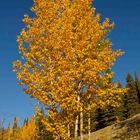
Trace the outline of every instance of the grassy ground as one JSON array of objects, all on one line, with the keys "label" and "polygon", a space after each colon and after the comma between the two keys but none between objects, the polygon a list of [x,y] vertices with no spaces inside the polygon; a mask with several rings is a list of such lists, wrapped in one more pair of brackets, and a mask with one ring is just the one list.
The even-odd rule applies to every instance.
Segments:
[{"label": "grassy ground", "polygon": [[[105,128],[92,133],[91,136],[91,140],[140,140],[140,114],[137,115],[129,119],[113,125],[109,126]],[[87,139],[87,135],[85,135],[84,138],[85,140]]]}]

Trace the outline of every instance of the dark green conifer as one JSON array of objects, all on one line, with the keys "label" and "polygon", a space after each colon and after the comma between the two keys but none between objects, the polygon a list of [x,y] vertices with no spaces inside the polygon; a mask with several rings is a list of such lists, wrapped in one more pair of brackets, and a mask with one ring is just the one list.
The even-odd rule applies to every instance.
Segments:
[{"label": "dark green conifer", "polygon": [[102,110],[99,108],[96,109],[96,110],[91,113],[91,132],[93,132],[102,128],[103,128],[102,124],[100,122],[102,115]]},{"label": "dark green conifer", "polygon": [[27,127],[28,123],[28,118],[25,118],[23,123],[23,127],[25,124]]},{"label": "dark green conifer", "polygon": [[136,72],[135,73],[135,85],[137,93],[137,94],[139,101],[139,105],[140,103],[140,82]]},{"label": "dark green conifer", "polygon": [[[113,105],[108,105],[106,109],[98,109],[99,115],[100,116],[98,120],[99,122],[99,126],[97,127],[102,128],[103,128],[107,126],[111,125],[116,122],[117,117],[116,119],[116,117],[117,113],[116,115],[117,110],[118,109],[112,106]],[[111,77],[108,81],[108,85],[110,83],[113,83],[113,79]],[[107,73],[112,73],[110,69],[105,72]]]},{"label": "dark green conifer", "polygon": [[[124,103],[125,105],[124,96],[126,95],[123,94],[119,96],[121,96],[120,106],[116,108],[116,113],[115,111],[116,115],[116,122],[122,121],[126,119],[124,113],[126,110],[125,106]],[[121,83],[119,81],[118,83],[118,88],[122,88],[123,87]]]},{"label": "dark green conifer", "polygon": [[140,112],[140,107],[138,98],[136,89],[135,84],[135,82],[130,73],[128,73],[126,79],[126,88],[128,88],[128,93],[125,94],[124,99],[124,105],[126,109],[125,111],[125,115],[126,119],[131,117]]},{"label": "dark green conifer", "polygon": [[99,128],[103,128],[107,126],[111,125],[115,123],[117,118],[116,117],[116,108],[111,106],[109,106],[105,109],[100,110],[100,116],[99,114],[100,118],[99,123]]},{"label": "dark green conifer", "polygon": [[39,139],[37,140],[53,140],[52,134],[46,130],[45,126],[42,122],[42,117],[46,116],[45,115],[43,109],[43,107],[41,110],[36,113],[36,121],[35,122],[37,127],[38,133],[39,134],[37,134]]}]

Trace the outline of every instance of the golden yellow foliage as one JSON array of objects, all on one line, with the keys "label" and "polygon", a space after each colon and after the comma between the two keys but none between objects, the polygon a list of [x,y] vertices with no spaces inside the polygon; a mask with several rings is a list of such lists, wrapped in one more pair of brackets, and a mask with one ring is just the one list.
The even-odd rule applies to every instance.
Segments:
[{"label": "golden yellow foliage", "polygon": [[[119,100],[119,94],[125,92],[125,89],[118,89],[116,84],[112,83],[108,84],[108,79],[112,78],[113,74],[105,74],[105,72],[113,66],[118,56],[123,54],[120,50],[114,51],[111,49],[112,44],[107,35],[115,24],[110,24],[108,17],[102,23],[99,14],[96,14],[95,9],[91,7],[92,0],[58,0],[54,1],[50,0],[34,0],[34,6],[30,9],[36,14],[33,18],[26,15],[23,21],[25,22],[26,26],[18,37],[19,49],[23,60],[17,60],[14,64],[14,70],[17,74],[17,77],[21,84],[25,85],[27,87],[23,90],[32,97],[38,99],[40,103],[45,105],[47,109],[51,112],[52,119],[55,120],[53,127],[47,124],[49,128],[55,131],[60,124],[65,134],[66,127],[63,123],[62,119],[57,119],[59,110],[64,110],[69,112],[72,116],[79,111],[80,108],[83,108],[83,111],[90,111],[97,106],[104,107],[109,104],[116,106]],[[78,97],[80,97],[80,101],[76,101]],[[69,120],[68,114],[66,120]],[[86,105],[85,106],[85,102],[90,104]],[[65,136],[62,134],[63,140]],[[114,96],[115,93],[118,96]]]},{"label": "golden yellow foliage", "polygon": [[37,126],[36,128],[34,117],[32,117],[28,124],[23,126],[20,130],[18,134],[17,140],[37,140],[38,136],[37,138]]}]

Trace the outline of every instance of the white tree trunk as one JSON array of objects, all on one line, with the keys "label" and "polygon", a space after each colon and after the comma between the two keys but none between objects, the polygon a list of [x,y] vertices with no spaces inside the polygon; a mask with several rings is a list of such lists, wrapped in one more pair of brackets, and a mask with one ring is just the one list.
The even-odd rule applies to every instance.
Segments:
[{"label": "white tree trunk", "polygon": [[[80,114],[77,114],[75,124],[75,140],[79,139],[78,138],[78,125],[79,119],[79,115]],[[77,105],[78,108],[77,113],[78,113],[79,109],[79,107],[80,97],[78,95],[77,100],[78,104]]]},{"label": "white tree trunk", "polygon": [[70,139],[70,125],[68,123],[68,139]]},{"label": "white tree trunk", "polygon": [[77,115],[75,123],[75,137],[74,135],[75,139],[76,140],[78,139],[78,124],[79,116]]},{"label": "white tree trunk", "polygon": [[88,140],[90,140],[91,136],[91,117],[89,112],[88,117]]},{"label": "white tree trunk", "polygon": [[83,110],[81,106],[80,109],[80,140],[83,140]]}]

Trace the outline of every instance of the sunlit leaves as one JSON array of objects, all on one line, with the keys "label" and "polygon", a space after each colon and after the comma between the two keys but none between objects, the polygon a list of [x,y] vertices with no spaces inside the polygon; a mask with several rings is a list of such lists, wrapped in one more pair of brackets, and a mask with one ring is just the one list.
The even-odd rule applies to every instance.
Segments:
[{"label": "sunlit leaves", "polygon": [[[109,104],[117,105],[117,101],[119,101],[119,96],[113,96],[116,94],[118,95],[126,91],[123,89],[118,89],[115,83],[108,83],[108,80],[113,77],[112,73],[108,74],[108,75],[104,73],[113,66],[118,56],[123,54],[120,50],[114,51],[111,49],[112,43],[108,38],[108,34],[115,24],[111,24],[108,18],[101,22],[100,14],[96,14],[95,9],[91,7],[92,0],[59,0],[55,1],[49,0],[34,0],[34,6],[30,9],[34,12],[35,16],[32,18],[25,14],[24,21],[26,25],[18,37],[19,49],[21,55],[24,59],[22,62],[18,60],[18,61],[14,63],[14,69],[17,73],[17,77],[22,84],[26,86],[25,92],[31,96],[38,99],[40,103],[44,104],[51,113],[51,117],[56,121],[55,117],[60,116],[55,123],[54,128],[58,125],[65,130],[61,118],[59,111],[64,110],[73,116],[78,112],[79,106],[83,108],[85,112],[93,110],[97,106],[104,107]],[[79,103],[77,101],[77,97],[81,97]],[[85,86],[86,88],[82,90]]]}]

